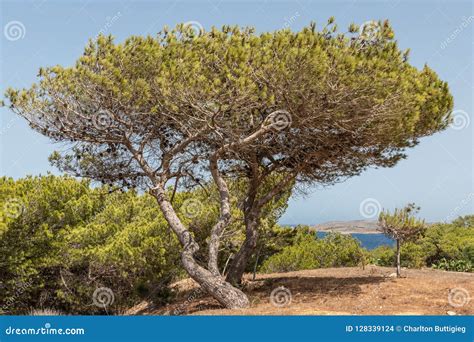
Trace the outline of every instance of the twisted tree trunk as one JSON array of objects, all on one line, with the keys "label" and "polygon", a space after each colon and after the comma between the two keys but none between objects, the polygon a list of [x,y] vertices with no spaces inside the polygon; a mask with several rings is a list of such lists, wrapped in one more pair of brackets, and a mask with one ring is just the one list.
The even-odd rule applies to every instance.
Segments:
[{"label": "twisted tree trunk", "polygon": [[182,265],[191,278],[195,280],[205,291],[213,297],[226,308],[244,308],[249,306],[249,301],[246,295],[240,290],[234,287],[229,283],[224,280],[224,278],[201,266],[195,260],[194,255],[199,249],[198,245],[194,240],[191,234],[182,223],[176,214],[172,206],[166,198],[163,183],[153,189],[152,193],[157,200],[161,210],[171,228],[177,236],[183,248],[181,255]]},{"label": "twisted tree trunk", "polygon": [[181,255],[181,260],[184,268],[190,276],[193,279],[208,293],[226,308],[244,308],[249,306],[249,301],[246,295],[240,290],[234,287],[229,283],[225,281],[223,277],[216,275],[199,265],[194,259],[193,255],[199,248],[197,244],[192,239],[184,249]]}]

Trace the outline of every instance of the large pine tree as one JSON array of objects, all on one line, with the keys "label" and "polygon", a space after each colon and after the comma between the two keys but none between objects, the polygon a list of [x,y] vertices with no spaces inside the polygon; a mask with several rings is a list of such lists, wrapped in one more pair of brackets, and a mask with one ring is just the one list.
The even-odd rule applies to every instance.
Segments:
[{"label": "large pine tree", "polygon": [[[55,141],[67,143],[71,148],[54,155],[51,160],[64,171],[106,183],[146,189],[156,197],[159,206],[182,245],[182,263],[188,274],[225,307],[246,307],[250,303],[244,293],[232,285],[239,282],[257,243],[259,220],[267,204],[277,200],[292,187],[334,183],[358,174],[369,167],[392,167],[405,156],[405,149],[415,146],[420,137],[430,135],[447,127],[453,102],[447,86],[427,65],[421,71],[408,63],[408,53],[399,50],[389,23],[380,21],[368,31],[352,25],[346,34],[338,33],[332,17],[327,26],[318,32],[313,24],[296,33],[288,29],[257,34],[251,28],[225,27],[198,34],[189,27],[180,25],[174,30],[165,29],[154,37],[131,37],[119,45],[110,37],[101,36],[89,44],[74,66],[42,68],[39,73],[40,81],[29,89],[7,91],[10,109],[27,119],[32,128]],[[199,247],[186,225],[180,220],[166,191],[167,185],[190,186],[208,181],[215,182],[220,192],[220,216],[210,234],[208,265],[200,264],[194,256]],[[226,280],[217,266],[220,237],[229,223],[231,206],[228,182],[231,178],[245,181],[246,190],[239,208],[245,216],[246,238],[230,265]]]}]

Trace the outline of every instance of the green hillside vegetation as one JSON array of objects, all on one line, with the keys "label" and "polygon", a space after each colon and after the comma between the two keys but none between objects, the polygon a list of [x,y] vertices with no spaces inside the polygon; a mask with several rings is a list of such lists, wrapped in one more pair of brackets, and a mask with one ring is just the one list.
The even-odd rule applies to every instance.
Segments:
[{"label": "green hillside vegetation", "polygon": [[294,244],[285,248],[280,252],[268,258],[263,264],[261,270],[266,273],[284,272],[308,269],[333,267],[348,266],[357,266],[363,264],[367,256],[367,251],[361,247],[358,241],[349,235],[345,235],[338,233],[330,233],[321,239],[316,238],[313,232],[302,227],[296,237]]},{"label": "green hillside vegetation", "polygon": [[[105,313],[103,308],[93,305],[92,299],[95,289],[102,287],[113,289],[114,305],[107,309],[119,312],[143,299],[164,303],[173,298],[167,287],[171,281],[183,278],[185,273],[180,265],[180,247],[176,237],[170,230],[153,197],[147,194],[139,194],[134,191],[122,192],[108,186],[92,187],[90,183],[69,177],[58,177],[50,175],[42,177],[29,177],[15,181],[10,178],[0,178],[0,273],[1,283],[0,308],[3,312],[11,314],[28,312],[34,308],[55,308],[68,313]],[[182,220],[190,225],[193,236],[206,250],[208,233],[218,216],[217,190],[211,186],[190,192],[177,192],[174,196],[174,203],[178,208],[185,207],[179,212]],[[240,212],[234,211],[232,225],[224,234],[220,265],[222,269],[231,255],[235,253],[244,237],[244,229]],[[272,230],[286,205],[286,200],[269,206],[260,228],[263,232]],[[275,232],[263,234],[269,242],[266,250],[279,251],[278,243],[271,243],[272,237],[279,238],[281,229],[276,228]],[[201,262],[207,262],[204,253],[199,256]],[[189,213],[189,200],[195,205]]]},{"label": "green hillside vegetation", "polygon": [[[20,179],[0,178],[0,309],[7,314],[23,314],[35,309],[51,308],[69,314],[117,314],[145,299],[163,305],[174,298],[168,286],[171,282],[187,277],[180,265],[180,247],[176,237],[170,230],[152,196],[131,191],[123,192],[109,186],[93,186],[88,182],[71,178],[48,175]],[[287,198],[269,207],[259,227],[261,232],[257,251],[246,267],[247,272],[282,272],[306,269],[347,266],[362,266],[368,263],[393,267],[395,260],[394,248],[380,247],[370,252],[361,247],[358,241],[350,236],[332,233],[319,240],[307,227],[286,228],[278,226],[277,221],[286,208]],[[474,228],[472,216],[456,219],[452,224],[437,224],[429,227],[417,241],[404,244],[402,248],[402,266],[415,268],[426,266],[447,270],[472,272],[474,261]],[[173,199],[182,220],[191,227],[191,232],[202,247],[203,253],[196,256],[199,262],[205,264],[208,232],[219,215],[218,193],[212,185],[192,191],[174,193]],[[241,212],[237,208],[232,214],[232,226],[224,232],[219,267],[224,271],[246,235]],[[113,289],[114,303],[105,309],[93,304],[93,292],[100,287]],[[191,200],[197,205],[192,216],[186,211],[185,204]],[[231,184],[238,188],[241,184]]]},{"label": "green hillside vegetation", "polygon": [[[293,271],[316,268],[351,266],[363,266],[368,263],[380,266],[396,266],[396,249],[389,246],[381,246],[370,251],[361,247],[359,241],[349,235],[344,235],[337,233],[331,233],[321,239],[316,238],[308,229],[299,231],[294,244],[286,247],[280,252],[268,258],[261,267],[261,271],[268,273]],[[429,226],[423,236],[414,241],[405,243],[401,249],[401,266],[411,268],[430,267],[449,271],[474,272],[474,232],[473,215],[457,218],[450,224],[440,223]]]},{"label": "green hillside vegetation", "polygon": [[[415,268],[426,266],[444,270],[470,272],[474,272],[474,214],[469,216],[461,217],[449,224],[443,223],[435,224],[427,228],[424,236],[413,242],[409,242],[404,245],[401,250],[402,259],[402,266]],[[395,261],[395,253],[394,249],[383,246],[372,251],[372,255],[374,263],[381,266],[392,266]]]}]

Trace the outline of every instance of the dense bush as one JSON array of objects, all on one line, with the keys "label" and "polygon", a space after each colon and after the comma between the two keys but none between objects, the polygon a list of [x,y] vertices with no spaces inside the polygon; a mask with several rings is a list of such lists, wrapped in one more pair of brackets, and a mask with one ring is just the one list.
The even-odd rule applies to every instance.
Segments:
[{"label": "dense bush", "polygon": [[[435,224],[428,227],[423,237],[412,243],[407,243],[403,246],[401,251],[402,261],[402,266],[417,268],[425,266],[439,269],[456,271],[473,272],[474,256],[474,223],[473,216],[465,216],[455,220],[450,224]],[[395,262],[395,253],[394,249],[387,246],[381,246],[371,251],[371,261],[375,264],[382,266],[393,266]]]},{"label": "dense bush", "polygon": [[447,270],[458,271],[474,272],[474,215],[457,218],[450,224],[437,224],[428,229],[426,235],[420,242],[426,255],[425,260],[426,265],[435,268]]},{"label": "dense bush", "polygon": [[355,266],[364,262],[365,256],[364,250],[360,246],[359,241],[348,235],[344,235],[337,233],[331,233],[320,239],[316,238],[315,233],[307,230],[302,230],[297,233],[294,245],[286,247],[279,253],[268,258],[261,267],[261,271],[266,273],[294,271],[298,270],[330,267],[351,266]]},{"label": "dense bush", "polygon": [[440,269],[448,271],[467,272],[473,272],[474,268],[473,264],[469,261],[465,260],[447,260],[444,258],[431,266],[436,269]]},{"label": "dense bush", "polygon": [[390,267],[395,265],[395,249],[391,247],[386,245],[382,245],[370,251],[370,262],[376,265],[381,266],[390,266]]},{"label": "dense bush", "polygon": [[90,190],[88,182],[79,182],[69,178],[60,179],[52,176],[38,178],[28,178],[15,181],[8,178],[0,178],[0,230],[1,234],[0,247],[0,277],[2,281],[2,289],[0,299],[0,308],[4,311],[11,313],[28,310],[30,306],[39,306],[52,304],[48,298],[55,290],[59,289],[61,265],[64,259],[60,252],[68,232],[73,228],[88,221],[103,208],[103,198],[100,190]]},{"label": "dense bush", "polygon": [[[401,266],[411,268],[419,268],[425,265],[424,260],[425,256],[421,246],[416,243],[410,242],[406,242],[401,248]],[[396,253],[394,248],[387,246],[379,246],[370,252],[370,259],[371,263],[381,266],[386,266],[390,267],[395,266],[396,262]]]},{"label": "dense bush", "polygon": [[[450,224],[438,224],[434,225],[428,229],[424,238],[420,241],[427,255],[426,258],[426,263],[429,265],[435,264],[443,259],[450,260],[465,260],[474,263],[474,225],[466,226],[465,223],[469,222],[468,217],[455,220]],[[473,223],[471,219],[471,224]]]},{"label": "dense bush", "polygon": [[91,188],[88,182],[65,177],[48,176],[22,179],[17,181],[6,178],[0,179],[1,236],[0,243],[0,273],[2,281],[0,308],[7,313],[25,313],[32,309],[51,308],[70,313],[103,313],[104,309],[93,305],[93,292],[100,287],[108,287],[114,292],[114,302],[108,310],[117,312],[146,296],[164,297],[165,286],[158,286],[169,282],[179,269],[177,240],[168,232],[167,225],[150,196],[139,196],[133,192],[112,192],[106,187]]},{"label": "dense bush", "polygon": [[159,302],[167,301],[169,294],[166,286],[172,280],[180,275],[179,246],[174,234],[170,234],[167,224],[156,206],[156,201],[149,195],[138,196],[132,192],[126,193],[115,193],[107,198],[104,209],[87,224],[78,227],[67,234],[62,250],[64,257],[62,281],[64,286],[55,295],[67,305],[74,305],[72,309],[91,312],[88,301],[91,297],[91,290],[101,287],[106,287],[113,290],[115,297],[114,309],[119,310],[131,306],[141,299],[146,298]]},{"label": "dense bush", "polygon": [[[169,301],[171,294],[167,286],[171,281],[185,276],[180,264],[180,247],[175,236],[170,230],[156,203],[155,199],[146,194],[138,194],[133,191],[122,192],[107,186],[93,187],[86,181],[79,181],[70,177],[60,177],[49,175],[42,177],[29,177],[22,179],[0,178],[0,311],[11,314],[21,314],[44,309],[54,309],[61,312],[87,314],[118,313],[144,299],[159,303]],[[199,252],[197,256],[203,264],[207,263],[208,232],[216,221],[219,211],[217,190],[211,186],[203,189],[175,193],[172,197],[181,219],[189,226],[204,253]],[[269,203],[261,223],[262,237],[267,245],[262,253],[273,254],[291,241],[282,237],[291,235],[291,231],[273,228],[286,203],[285,199],[277,203]],[[241,213],[237,208],[232,212],[233,224],[224,232],[220,257],[220,268],[223,269],[244,238],[244,227]],[[93,294],[97,288],[109,288],[114,294],[114,303],[106,308],[93,305]]]}]

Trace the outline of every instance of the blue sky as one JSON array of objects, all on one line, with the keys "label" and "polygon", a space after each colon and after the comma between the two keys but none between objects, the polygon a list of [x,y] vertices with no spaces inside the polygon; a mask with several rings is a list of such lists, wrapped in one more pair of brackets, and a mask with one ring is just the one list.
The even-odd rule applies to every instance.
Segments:
[{"label": "blue sky", "polygon": [[[1,1],[1,74],[0,91],[2,95],[8,86],[25,87],[35,81],[39,67],[58,64],[71,66],[80,55],[89,38],[95,37],[99,32],[112,33],[120,42],[130,35],[156,34],[164,25],[173,26],[180,22],[196,21],[206,28],[228,24],[251,25],[261,32],[289,27],[295,31],[315,20],[319,29],[330,16],[335,16],[340,29],[344,31],[351,22],[359,24],[372,20],[390,19],[401,48],[411,48],[410,62],[420,68],[426,63],[448,82],[455,101],[456,124],[444,132],[422,139],[421,143],[408,153],[408,158],[391,169],[368,170],[364,174],[332,187],[311,189],[308,194],[293,196],[281,223],[317,223],[334,220],[372,219],[380,208],[392,209],[414,201],[422,208],[420,215],[431,221],[443,221],[474,212],[473,134],[474,130],[473,105],[473,37],[474,21],[472,1],[293,1],[289,2],[225,1],[65,1],[35,0],[31,1]],[[7,108],[0,108],[0,174],[17,178],[29,175],[44,174],[48,171],[57,172],[48,164],[47,157],[57,147],[28,127],[22,119],[15,117]]]}]

